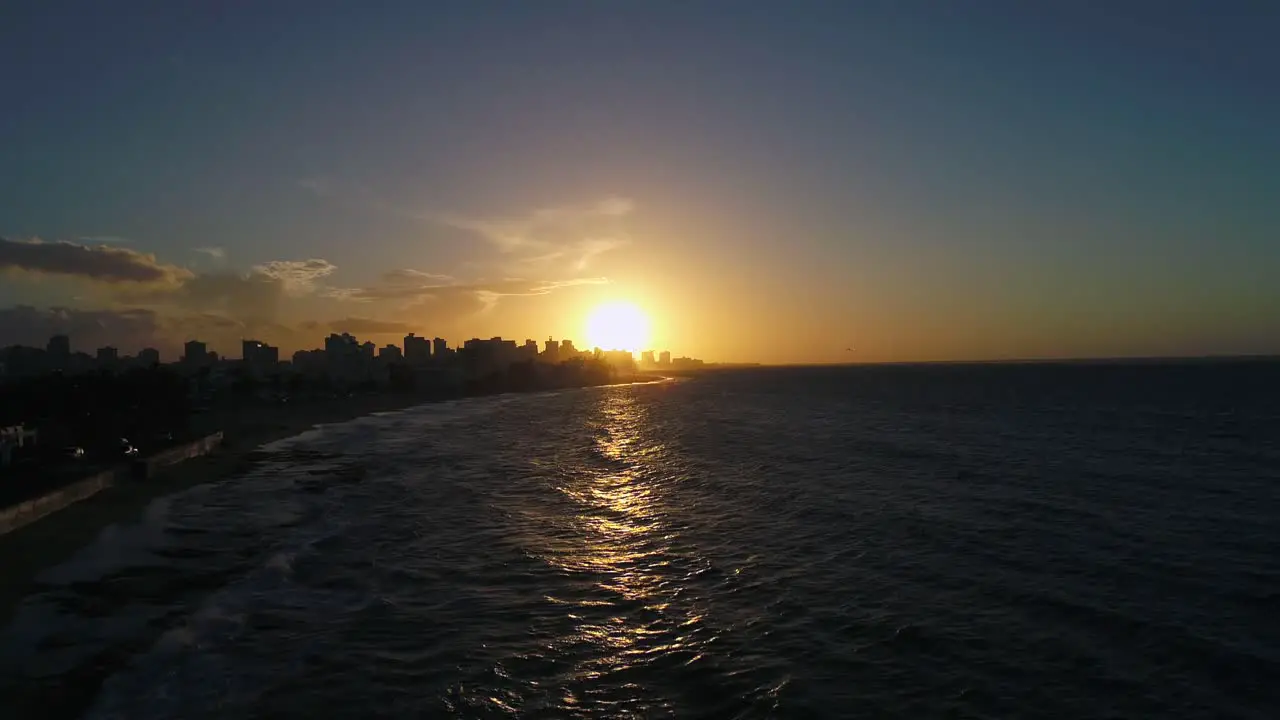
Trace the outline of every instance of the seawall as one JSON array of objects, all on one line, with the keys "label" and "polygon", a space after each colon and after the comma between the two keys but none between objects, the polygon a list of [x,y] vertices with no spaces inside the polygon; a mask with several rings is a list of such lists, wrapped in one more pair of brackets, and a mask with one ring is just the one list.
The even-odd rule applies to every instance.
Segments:
[{"label": "seawall", "polygon": [[[75,503],[90,497],[116,484],[129,476],[129,468],[114,468],[99,472],[82,479],[72,482],[33,498],[0,509],[0,535],[11,532]],[[220,431],[207,436],[160,452],[137,461],[131,470],[135,478],[146,479],[163,469],[188,459],[207,454],[222,444],[224,434]]]},{"label": "seawall", "polygon": [[63,486],[47,493],[0,510],[0,534],[8,533],[78,501],[89,497],[115,484],[117,470],[106,470]]},{"label": "seawall", "polygon": [[211,452],[223,443],[224,436],[223,431],[219,431],[194,441],[176,446],[139,460],[134,464],[134,477],[141,479],[148,479],[164,468],[194,457],[202,456]]}]

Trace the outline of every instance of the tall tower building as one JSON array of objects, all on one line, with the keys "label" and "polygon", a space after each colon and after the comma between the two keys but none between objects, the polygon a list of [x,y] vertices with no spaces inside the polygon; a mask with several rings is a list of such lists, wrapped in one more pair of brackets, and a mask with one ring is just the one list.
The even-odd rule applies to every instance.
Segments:
[{"label": "tall tower building", "polygon": [[431,351],[431,341],[424,337],[420,337],[412,333],[404,337],[403,355],[405,360],[412,364],[425,364],[430,361]]},{"label": "tall tower building", "polygon": [[47,343],[46,350],[51,360],[58,362],[64,362],[70,358],[71,353],[69,339],[67,335],[58,334],[51,337]]},{"label": "tall tower building", "polygon": [[210,356],[205,343],[197,340],[192,340],[184,343],[184,354],[182,361],[185,365],[198,367],[203,366],[209,362]]}]

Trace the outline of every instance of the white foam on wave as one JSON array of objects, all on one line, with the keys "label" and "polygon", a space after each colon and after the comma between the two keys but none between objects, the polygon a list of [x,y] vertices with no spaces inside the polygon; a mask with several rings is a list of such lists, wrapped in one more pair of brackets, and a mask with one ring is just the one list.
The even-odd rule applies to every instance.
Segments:
[{"label": "white foam on wave", "polygon": [[157,615],[158,609],[141,604],[124,606],[105,616],[86,616],[68,608],[67,597],[79,596],[78,585],[90,586],[133,568],[158,567],[167,562],[156,554],[167,542],[165,531],[171,524],[175,503],[181,503],[194,488],[151,500],[138,520],[108,525],[91,541],[66,560],[41,572],[36,579],[46,589],[25,598],[15,611],[10,623],[0,634],[0,663],[23,667],[25,672],[55,672],[68,669],[103,646],[141,631]]},{"label": "white foam on wave", "polygon": [[[498,396],[421,405],[322,426],[260,446],[269,454],[248,473],[231,482],[202,486],[208,494],[190,499],[218,507],[182,506],[179,516],[216,539],[223,525],[215,519],[236,512],[240,521],[236,533],[256,532],[266,552],[256,567],[208,593],[195,612],[155,638],[149,649],[105,680],[97,701],[86,717],[172,717],[209,703],[250,699],[277,678],[243,663],[246,657],[237,648],[248,640],[246,618],[303,608],[339,614],[378,600],[373,588],[338,589],[307,586],[296,574],[321,541],[342,535],[348,522],[344,484],[336,484],[319,493],[291,491],[298,481],[312,488],[322,485],[325,466],[339,467],[324,455],[372,454],[385,441],[393,441],[402,425],[435,429],[460,422],[473,422],[514,403],[539,402],[536,394]],[[119,566],[142,561],[164,541],[164,531],[174,512],[172,504],[158,503],[126,540],[115,531],[102,544],[122,549],[115,553],[104,547],[89,550],[69,567],[56,570],[65,578],[99,579]],[[56,627],[68,621],[45,608],[33,607],[46,627]],[[148,630],[134,623],[135,638]],[[133,610],[122,607],[115,612],[128,616]],[[238,493],[229,504],[225,493]],[[276,510],[264,511],[264,502]]]},{"label": "white foam on wave", "polygon": [[164,532],[168,524],[174,496],[163,496],[153,500],[148,504],[139,520],[131,523],[113,523],[104,528],[96,539],[83,547],[64,563],[45,569],[36,578],[42,584],[63,585],[78,582],[93,582],[123,568],[148,564],[155,561],[154,550],[164,543]]},{"label": "white foam on wave", "polygon": [[298,444],[313,441],[323,436],[327,430],[336,425],[324,424],[318,424],[297,434],[262,444],[258,449],[262,451],[273,452],[290,449]]},{"label": "white foam on wave", "polygon": [[288,552],[279,552],[272,555],[264,565],[265,568],[276,570],[283,574],[290,574],[293,570],[293,560],[296,553]]},{"label": "white foam on wave", "polygon": [[325,590],[298,584],[294,577],[294,562],[313,551],[316,544],[343,532],[341,524],[324,521],[299,531],[286,547],[271,554],[258,568],[211,594],[199,609],[152,644],[149,650],[106,680],[87,718],[164,718],[180,716],[194,707],[243,707],[280,679],[281,668],[264,669],[256,666],[235,649],[249,631],[245,621],[252,616],[287,611],[291,608],[322,606],[333,602]]}]

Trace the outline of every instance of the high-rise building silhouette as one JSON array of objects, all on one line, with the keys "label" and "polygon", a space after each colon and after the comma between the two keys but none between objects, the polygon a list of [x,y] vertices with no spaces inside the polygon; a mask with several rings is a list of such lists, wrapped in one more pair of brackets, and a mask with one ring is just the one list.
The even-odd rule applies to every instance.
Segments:
[{"label": "high-rise building silhouette", "polygon": [[279,361],[279,349],[256,340],[242,340],[242,359],[247,370],[256,375],[264,375],[272,373],[278,369]]},{"label": "high-rise building silhouette", "polygon": [[424,337],[420,337],[412,333],[404,337],[404,359],[410,363],[416,365],[425,364],[430,361],[431,349],[431,341]]},{"label": "high-rise building silhouette", "polygon": [[538,353],[538,345],[536,340],[530,339],[526,339],[523,345],[520,347],[518,355],[521,361],[525,361],[536,360]]},{"label": "high-rise building silhouette", "polygon": [[448,344],[446,340],[439,337],[435,337],[432,342],[433,346],[433,354],[437,359],[442,358],[448,353]]},{"label": "high-rise building silhouette", "polygon": [[669,366],[671,363],[671,352],[663,350],[659,354],[659,366]]},{"label": "high-rise building silhouette", "polygon": [[325,352],[332,358],[338,358],[349,355],[359,355],[359,347],[355,337],[345,333],[340,334],[332,333],[325,339]]},{"label": "high-rise building silhouette", "polygon": [[149,368],[160,364],[160,354],[158,350],[154,348],[145,348],[139,351],[137,358],[140,366]]},{"label": "high-rise building silhouette", "polygon": [[61,334],[51,337],[47,343],[46,350],[49,359],[55,367],[61,367],[65,366],[71,355],[69,336]]},{"label": "high-rise building silhouette", "polygon": [[212,358],[205,343],[197,340],[192,340],[184,343],[184,354],[182,360],[182,364],[193,367],[202,367],[210,363]]}]

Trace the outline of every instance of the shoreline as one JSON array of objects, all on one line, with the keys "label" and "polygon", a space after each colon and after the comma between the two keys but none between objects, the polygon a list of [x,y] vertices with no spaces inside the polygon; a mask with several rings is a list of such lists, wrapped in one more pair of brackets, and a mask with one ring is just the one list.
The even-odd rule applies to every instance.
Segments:
[{"label": "shoreline", "polygon": [[203,422],[219,422],[224,433],[224,444],[214,452],[168,466],[148,480],[123,482],[6,534],[0,536],[0,556],[6,559],[0,571],[0,620],[9,625],[24,598],[39,588],[38,577],[46,570],[63,563],[113,525],[138,520],[155,499],[234,475],[253,463],[253,455],[263,445],[304,433],[318,426],[344,422],[372,414],[393,411],[438,401],[416,395],[369,395],[333,401],[284,406],[226,408]]},{"label": "shoreline", "polygon": [[[214,452],[170,465],[148,480],[123,482],[8,533],[0,536],[0,556],[6,559],[0,570],[0,622],[9,625],[23,600],[41,587],[37,578],[48,569],[67,561],[110,526],[139,520],[153,500],[227,477],[249,468],[261,446],[306,432],[320,426],[345,422],[370,415],[453,400],[530,393],[518,391],[451,398],[443,398],[412,394],[376,394],[287,405],[224,407],[198,419],[201,432],[223,431],[224,443]],[[667,382],[676,378],[638,374],[622,382],[605,384],[597,387]]]}]

